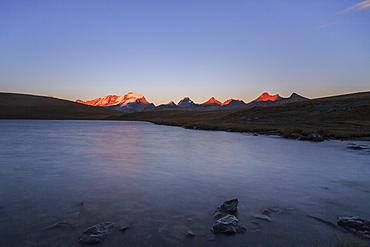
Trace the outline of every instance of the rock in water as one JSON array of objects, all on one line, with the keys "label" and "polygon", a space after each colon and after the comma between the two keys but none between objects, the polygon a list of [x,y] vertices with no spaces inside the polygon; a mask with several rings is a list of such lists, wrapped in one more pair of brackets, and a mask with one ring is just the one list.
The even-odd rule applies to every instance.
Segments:
[{"label": "rock in water", "polygon": [[118,225],[114,223],[110,222],[103,222],[98,224],[97,224],[86,229],[84,231],[80,236],[79,241],[80,244],[96,244],[100,243],[110,234],[109,230],[118,227]]},{"label": "rock in water", "polygon": [[252,216],[252,217],[258,219],[265,220],[269,222],[273,221],[271,219],[271,218],[265,215],[259,214],[255,214],[253,215]]},{"label": "rock in water", "polygon": [[370,148],[366,145],[357,145],[353,143],[349,143],[347,146],[348,149],[352,149],[359,150],[368,149]]},{"label": "rock in water", "polygon": [[214,224],[212,228],[213,231],[217,233],[233,234],[238,233],[242,233],[246,231],[247,231],[246,227],[240,223],[238,219],[233,215],[232,215],[229,214],[224,217],[217,220]]},{"label": "rock in water", "polygon": [[236,199],[229,200],[224,202],[220,207],[221,210],[225,210],[227,212],[236,212],[237,210],[238,202],[238,198],[234,198]]},{"label": "rock in water", "polygon": [[342,227],[348,231],[353,233],[365,239],[370,239],[370,221],[361,218],[356,216],[352,216],[348,217],[338,217],[337,222],[338,226]]},{"label": "rock in water", "polygon": [[324,139],[320,134],[316,133],[312,133],[307,136],[307,140],[311,141],[318,142],[324,141]]}]

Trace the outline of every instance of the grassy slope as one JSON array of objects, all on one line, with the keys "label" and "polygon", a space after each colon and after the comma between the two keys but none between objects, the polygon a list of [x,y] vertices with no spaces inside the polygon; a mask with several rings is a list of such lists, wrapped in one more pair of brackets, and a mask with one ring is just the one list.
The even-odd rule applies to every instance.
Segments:
[{"label": "grassy slope", "polygon": [[85,119],[97,120],[102,119],[116,119],[124,115],[124,113],[106,109],[104,108],[88,106],[70,101],[47,97],[22,94],[8,93],[0,93],[0,119],[76,119],[80,120]]},{"label": "grassy slope", "polygon": [[318,132],[326,137],[341,138],[366,137],[370,137],[370,92],[359,93],[337,96],[323,98],[306,101],[261,107],[201,112],[195,111],[184,111],[142,112],[125,115],[121,119],[128,120],[137,120],[153,122],[159,124],[174,125],[195,128],[215,130],[243,131],[248,132],[259,132],[279,134],[292,132],[304,134],[308,134],[314,132]]}]

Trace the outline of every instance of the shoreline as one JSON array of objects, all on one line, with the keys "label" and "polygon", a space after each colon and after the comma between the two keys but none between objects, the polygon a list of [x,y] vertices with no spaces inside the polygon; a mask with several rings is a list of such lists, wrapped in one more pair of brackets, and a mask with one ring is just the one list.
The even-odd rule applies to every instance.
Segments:
[{"label": "shoreline", "polygon": [[317,134],[321,136],[323,140],[315,140],[318,141],[343,140],[349,141],[353,140],[354,141],[370,141],[370,134],[342,136],[337,137],[333,136],[326,136],[321,134],[314,131],[311,132],[307,131],[303,132],[301,131],[295,132],[296,128],[287,129],[283,132],[277,130],[266,130],[262,128],[260,129],[256,128],[253,130],[244,129],[243,127],[235,128],[223,128],[223,126],[212,127],[203,125],[191,124],[169,123],[158,122],[154,121],[145,121],[158,125],[163,125],[168,126],[181,127],[187,129],[210,131],[238,132],[241,133],[248,133],[252,135],[262,135],[271,136],[273,135],[288,139],[294,139],[302,141],[316,141],[308,139],[309,134]]}]

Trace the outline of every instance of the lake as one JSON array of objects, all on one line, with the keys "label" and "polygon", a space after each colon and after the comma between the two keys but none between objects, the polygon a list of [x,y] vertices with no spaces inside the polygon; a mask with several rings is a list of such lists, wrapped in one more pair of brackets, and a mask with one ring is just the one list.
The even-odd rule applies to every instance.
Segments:
[{"label": "lake", "polygon": [[[0,120],[0,246],[80,246],[78,242],[79,236],[86,228],[101,222],[110,221],[129,228],[123,232],[115,230],[99,246],[310,246],[337,242],[337,238],[344,240],[357,238],[307,216],[313,216],[335,223],[337,217],[357,215],[370,220],[370,152],[365,150],[351,150],[346,148],[348,141],[303,142],[276,137],[225,132],[191,130],[178,127],[161,126],[145,122],[103,121]],[[231,235],[212,234],[211,228],[216,219],[211,215],[222,202],[238,197],[239,203],[237,217],[248,229],[247,233]],[[269,215],[271,222],[253,218],[253,214],[260,214],[266,209],[273,209]],[[67,221],[72,226],[43,229],[60,221]],[[188,237],[187,231],[192,231],[196,236]],[[366,142],[355,141],[356,144],[370,144]]]}]

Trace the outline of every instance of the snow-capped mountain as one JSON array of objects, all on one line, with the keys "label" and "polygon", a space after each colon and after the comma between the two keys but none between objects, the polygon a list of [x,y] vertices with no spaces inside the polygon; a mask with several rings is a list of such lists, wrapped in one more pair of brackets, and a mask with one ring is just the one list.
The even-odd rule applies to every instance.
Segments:
[{"label": "snow-capped mountain", "polygon": [[115,105],[122,105],[135,102],[139,102],[145,104],[150,104],[145,98],[143,95],[131,92],[128,93],[122,96],[112,95],[105,96],[104,98],[99,98],[88,101],[76,100],[77,103],[80,103],[95,106],[103,106],[103,107]]},{"label": "snow-capped mountain", "polygon": [[183,99],[178,102],[177,106],[182,108],[187,107],[193,106],[196,104],[188,97],[184,97]]}]

